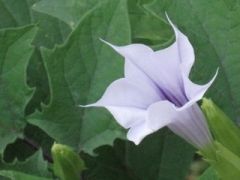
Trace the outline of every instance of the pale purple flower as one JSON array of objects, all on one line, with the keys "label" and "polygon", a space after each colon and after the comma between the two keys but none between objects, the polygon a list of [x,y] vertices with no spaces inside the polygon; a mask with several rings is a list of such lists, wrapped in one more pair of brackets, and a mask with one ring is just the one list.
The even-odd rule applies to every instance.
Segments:
[{"label": "pale purple flower", "polygon": [[188,77],[195,58],[193,48],[187,37],[183,34],[170,22],[174,30],[176,39],[172,45],[164,49],[155,52],[150,48],[142,44],[133,44],[125,46],[116,46],[106,42],[110,46],[117,52],[125,58],[125,66],[124,68],[125,74],[124,78],[118,79],[109,85],[101,99],[95,103],[87,106],[95,106],[107,108],[112,114],[120,125],[128,129],[127,138],[137,144],[139,144],[143,138],[165,126],[169,127],[172,131],[196,147],[200,149],[212,143],[212,137],[210,133],[203,114],[196,102],[202,98],[204,94],[213,82],[217,74],[217,72],[210,82],[204,85],[198,85],[193,83]]}]

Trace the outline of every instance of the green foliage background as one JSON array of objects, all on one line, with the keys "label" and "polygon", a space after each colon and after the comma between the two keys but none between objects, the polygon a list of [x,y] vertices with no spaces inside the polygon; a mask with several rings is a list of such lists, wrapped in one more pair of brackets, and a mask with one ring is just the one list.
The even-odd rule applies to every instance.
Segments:
[{"label": "green foliage background", "polygon": [[[170,44],[174,39],[173,33],[166,20],[165,11],[171,19],[189,38],[194,47],[196,55],[196,63],[191,75],[195,82],[205,83],[209,80],[219,66],[219,75],[214,85],[207,94],[233,119],[237,122],[240,112],[240,80],[238,76],[240,68],[240,25],[240,1],[234,0],[107,0],[0,0],[0,152],[1,156],[0,173],[3,177],[14,179],[55,179],[51,166],[52,162],[50,150],[54,141],[72,147],[76,152],[80,153],[88,169],[82,173],[83,179],[94,180],[181,180],[185,178],[195,150],[189,145],[166,129],[161,130],[149,136],[138,146],[125,140],[125,131],[120,127],[106,110],[98,108],[85,109],[77,105],[91,103],[97,100],[111,82],[123,75],[123,59],[98,39],[101,38],[115,44],[122,45],[132,43],[144,43],[155,49],[160,49]],[[209,169],[202,178],[215,175]]]}]

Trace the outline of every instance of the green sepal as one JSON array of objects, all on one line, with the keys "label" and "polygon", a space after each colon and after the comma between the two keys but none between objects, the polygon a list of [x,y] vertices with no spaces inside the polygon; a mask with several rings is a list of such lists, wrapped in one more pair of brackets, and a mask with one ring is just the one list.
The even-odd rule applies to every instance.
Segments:
[{"label": "green sepal", "polygon": [[221,180],[239,180],[240,178],[240,158],[235,154],[218,142],[214,142],[212,146],[208,148],[206,148],[200,151],[200,153],[204,158],[214,169]]},{"label": "green sepal", "polygon": [[206,117],[209,127],[214,139],[214,143],[211,145],[201,150],[200,154],[201,153],[205,159],[214,169],[218,175],[221,180],[240,180],[240,131],[238,127],[234,123],[221,109],[214,104],[212,100],[204,98],[203,102],[201,107]]},{"label": "green sepal", "polygon": [[53,168],[54,174],[60,178],[62,180],[79,180],[81,175],[81,172],[85,169],[85,165],[84,162],[77,153],[73,151],[73,149],[65,145],[55,143],[52,148],[51,150],[53,159]]},{"label": "green sepal", "polygon": [[210,167],[206,169],[203,174],[199,177],[198,176],[198,180],[220,180],[216,173],[215,169],[212,167]]},{"label": "green sepal", "polygon": [[218,107],[212,102],[214,101],[204,98],[203,101],[201,108],[206,116],[207,121],[213,136],[215,140],[216,141],[220,143],[225,147],[231,151],[238,156],[240,156],[240,131],[239,129],[227,115]]}]

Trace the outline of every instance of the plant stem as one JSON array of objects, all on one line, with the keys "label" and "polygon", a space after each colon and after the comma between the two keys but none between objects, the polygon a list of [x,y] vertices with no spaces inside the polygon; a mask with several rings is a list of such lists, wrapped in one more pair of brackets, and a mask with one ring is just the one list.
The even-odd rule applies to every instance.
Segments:
[{"label": "plant stem", "polygon": [[[34,140],[27,137],[24,137],[23,141],[29,146],[36,151],[40,149],[41,147],[38,143],[34,141]],[[51,155],[47,153],[47,152],[43,150],[43,155],[44,159],[51,163],[53,162]]]}]

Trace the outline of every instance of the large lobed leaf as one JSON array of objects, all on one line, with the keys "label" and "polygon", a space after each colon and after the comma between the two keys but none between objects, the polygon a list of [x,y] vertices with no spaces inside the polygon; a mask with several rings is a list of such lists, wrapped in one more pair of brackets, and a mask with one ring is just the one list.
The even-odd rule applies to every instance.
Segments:
[{"label": "large lobed leaf", "polygon": [[57,140],[58,142],[67,144],[74,147],[91,153],[93,149],[102,144],[110,144],[117,137],[122,137],[122,131],[109,114],[105,110],[80,108],[78,105],[85,104],[96,101],[101,95],[109,83],[121,76],[123,63],[118,56],[99,40],[99,37],[115,43],[124,43],[129,42],[129,26],[127,16],[126,0],[115,1],[104,2],[100,4],[90,12],[84,16],[76,29],[71,35],[67,42],[63,46],[59,46],[52,50],[43,50],[43,55],[49,75],[51,94],[51,101],[48,107],[45,107],[43,113],[39,113],[31,117],[29,121],[41,128]]},{"label": "large lobed leaf", "polygon": [[0,140],[1,141],[0,148],[0,153],[2,153],[7,144],[14,141],[18,137],[22,136],[23,130],[26,124],[26,121],[24,115],[24,110],[27,103],[32,95],[32,91],[28,87],[26,83],[26,71],[29,60],[33,52],[33,48],[31,44],[36,33],[36,28],[32,26],[15,29],[1,30],[0,33],[0,100],[1,98],[0,105],[0,124],[1,122],[0,131],[1,135]]},{"label": "large lobed leaf", "polygon": [[79,21],[86,12],[94,6],[100,2],[97,0],[50,0],[52,1],[45,0],[41,0],[33,5],[33,9],[36,11],[51,15],[52,16],[62,20],[63,21],[67,24],[73,29],[77,26]]}]

